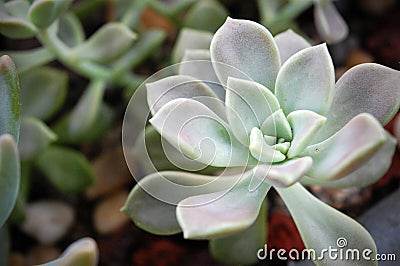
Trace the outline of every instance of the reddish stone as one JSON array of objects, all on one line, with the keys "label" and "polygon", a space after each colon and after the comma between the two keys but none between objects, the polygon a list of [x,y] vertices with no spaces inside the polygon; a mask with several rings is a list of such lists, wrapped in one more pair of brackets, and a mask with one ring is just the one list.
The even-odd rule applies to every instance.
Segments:
[{"label": "reddish stone", "polygon": [[284,249],[288,252],[292,249],[296,249],[301,252],[305,248],[299,233],[295,224],[291,216],[281,211],[273,211],[270,216],[268,227],[268,247],[278,249]]},{"label": "reddish stone", "polygon": [[181,265],[182,260],[185,252],[184,248],[173,242],[168,240],[160,240],[152,242],[149,246],[142,248],[135,252],[132,257],[132,261],[133,265],[142,266],[152,265],[157,266],[170,266]]}]

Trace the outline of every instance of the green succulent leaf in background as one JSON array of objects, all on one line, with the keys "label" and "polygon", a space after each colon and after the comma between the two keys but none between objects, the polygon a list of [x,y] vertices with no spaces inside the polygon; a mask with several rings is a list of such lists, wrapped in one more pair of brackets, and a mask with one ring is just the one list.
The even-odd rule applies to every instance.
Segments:
[{"label": "green succulent leaf in background", "polygon": [[202,0],[204,1],[199,1],[190,9],[186,15],[183,23],[185,27],[213,32],[215,32],[224,22],[228,16],[228,12],[225,7],[215,0]]},{"label": "green succulent leaf in background", "polygon": [[127,51],[128,48],[130,48],[133,42],[137,37],[127,26],[121,23],[113,22],[114,23],[109,23],[100,28],[96,33],[83,43],[78,46],[74,47],[72,52],[74,57],[79,57],[80,59],[89,60],[102,63],[106,63],[114,60]]},{"label": "green succulent leaf in background", "polygon": [[42,120],[46,120],[52,117],[60,109],[64,102],[67,92],[68,76],[65,72],[49,67],[40,67],[25,72],[20,75],[22,114],[25,116],[31,116]]},{"label": "green succulent leaf in background", "polygon": [[5,55],[0,58],[0,135],[7,133],[12,135],[17,142],[19,137],[20,117],[20,91],[17,72],[14,64],[10,57]]},{"label": "green succulent leaf in background", "polygon": [[61,191],[67,193],[76,193],[83,190],[94,182],[94,177],[88,161],[81,153],[64,147],[54,146],[50,146],[38,155],[37,159],[35,160],[35,164],[38,168],[47,178],[51,184]]},{"label": "green succulent leaf in background", "polygon": [[35,0],[30,7],[28,12],[28,16],[30,20],[36,27],[41,28],[45,28],[49,26],[64,12],[68,9],[73,0]]},{"label": "green succulent leaf in background", "polygon": [[3,12],[5,11],[0,10],[0,33],[12,39],[22,39],[34,37],[37,32],[37,30],[34,25],[25,19],[11,16],[5,13]]},{"label": "green succulent leaf in background", "polygon": [[20,141],[18,146],[20,154],[22,160],[28,160],[32,158],[49,145],[50,143],[56,141],[57,137],[43,122],[35,118],[29,117],[23,117],[21,125],[21,132]]},{"label": "green succulent leaf in background", "polygon": [[12,136],[8,134],[4,134],[0,136],[0,227],[2,226],[10,215],[16,201],[19,189],[20,177],[20,165],[18,153],[17,146]]}]

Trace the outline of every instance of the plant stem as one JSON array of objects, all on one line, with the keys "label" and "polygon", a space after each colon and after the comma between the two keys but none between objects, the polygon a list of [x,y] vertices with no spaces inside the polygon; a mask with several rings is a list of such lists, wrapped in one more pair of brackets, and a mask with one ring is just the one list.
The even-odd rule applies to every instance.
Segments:
[{"label": "plant stem", "polygon": [[282,8],[276,16],[274,21],[273,21],[268,25],[267,25],[272,32],[277,33],[283,29],[285,25],[291,24],[292,21],[313,4],[313,0],[296,0],[288,3]]},{"label": "plant stem", "polygon": [[81,60],[75,56],[72,50],[67,46],[52,32],[46,29],[39,33],[38,38],[44,47],[45,47],[55,54],[56,58],[67,67],[85,77],[91,80],[101,80],[121,86],[137,86],[142,79],[136,75],[129,73],[116,73],[110,69],[110,67],[103,66],[94,62],[89,61],[85,60]]}]

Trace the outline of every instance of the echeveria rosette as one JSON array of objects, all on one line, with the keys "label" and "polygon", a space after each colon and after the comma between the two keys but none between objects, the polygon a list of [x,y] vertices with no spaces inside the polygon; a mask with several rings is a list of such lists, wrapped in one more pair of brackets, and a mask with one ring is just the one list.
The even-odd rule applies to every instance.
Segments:
[{"label": "echeveria rosette", "polygon": [[[363,64],[350,69],[335,85],[333,64],[325,43],[313,47],[291,30],[273,37],[266,28],[252,21],[228,19],[212,38],[210,50],[188,50],[183,58],[213,61],[199,69],[183,64],[177,75],[147,84],[148,102],[153,116],[150,122],[163,138],[186,155],[206,165],[229,168],[233,167],[246,168],[240,173],[218,177],[182,172],[158,172],[143,178],[131,193],[123,209],[138,226],[153,233],[166,235],[182,232],[187,239],[211,239],[210,247],[213,255],[229,264],[247,264],[257,261],[256,252],[265,242],[265,215],[259,214],[266,196],[271,187],[275,188],[286,204],[295,221],[306,247],[320,251],[331,246],[335,248],[337,239],[344,236],[348,242],[346,248],[369,249],[376,253],[375,243],[369,234],[360,224],[317,199],[303,187],[303,183],[344,187],[368,185],[382,176],[389,166],[397,142],[382,127],[397,113],[400,103],[400,72],[377,64]],[[214,91],[210,84],[217,82],[227,89],[224,97]],[[335,265],[339,263],[359,265],[360,261],[335,261]],[[326,266],[327,257],[314,263]],[[363,265],[376,265],[375,261],[362,261]],[[227,251],[231,254],[241,254],[241,256],[227,256]],[[212,140],[211,144],[203,140]]]}]

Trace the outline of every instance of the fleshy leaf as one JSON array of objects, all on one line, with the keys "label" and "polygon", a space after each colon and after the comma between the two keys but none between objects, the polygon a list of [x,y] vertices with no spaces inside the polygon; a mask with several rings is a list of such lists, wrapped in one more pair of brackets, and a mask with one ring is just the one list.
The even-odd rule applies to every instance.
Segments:
[{"label": "fleshy leaf", "polygon": [[77,104],[72,111],[68,121],[68,134],[72,137],[79,138],[90,133],[98,115],[102,101],[103,96],[105,88],[105,83],[102,81],[93,81],[87,88]]},{"label": "fleshy leaf", "polygon": [[19,138],[20,118],[20,89],[19,85],[17,72],[14,64],[10,57],[6,55],[0,57],[0,135],[7,133],[12,135],[17,143]]},{"label": "fleshy leaf", "polygon": [[264,203],[255,222],[248,228],[243,231],[228,237],[210,240],[209,245],[210,252],[212,256],[222,263],[229,265],[247,265],[254,264],[258,262],[257,254],[258,250],[263,248],[266,242],[267,230],[267,209]]},{"label": "fleshy leaf", "polygon": [[313,161],[310,157],[304,157],[300,158],[297,158],[283,162],[278,164],[270,165],[265,165],[261,164],[253,168],[254,178],[251,184],[250,190],[254,190],[255,186],[254,185],[256,181],[266,182],[276,187],[287,187],[292,185],[302,178],[309,170],[311,168]]},{"label": "fleshy leaf", "polygon": [[83,266],[98,266],[99,254],[98,247],[96,243],[92,238],[86,237],[87,238],[82,238],[78,240],[73,243],[63,252],[59,258],[53,261],[43,264],[37,266],[68,266],[72,265]]},{"label": "fleshy leaf", "polygon": [[228,14],[228,13],[224,6],[217,1],[213,0],[207,0],[205,1],[197,1],[195,5],[191,8],[189,10],[185,17],[183,22],[185,27],[214,32],[223,24]]},{"label": "fleshy leaf", "polygon": [[200,80],[210,87],[219,98],[224,101],[225,99],[225,89],[219,82],[218,78],[215,73],[213,67],[209,50],[201,49],[197,49],[193,50],[186,50],[183,56],[182,61],[179,66],[179,75],[186,75],[198,78]]},{"label": "fleshy leaf", "polygon": [[238,76],[236,70],[233,74],[229,69],[218,63],[222,63],[235,68],[247,75],[250,79],[263,85],[272,91],[274,90],[275,82],[280,66],[280,62],[278,49],[270,32],[260,24],[250,21],[233,19],[228,17],[226,21],[215,34],[212,40],[210,48],[212,60],[218,62],[214,66],[215,71],[222,84],[227,84],[228,77],[243,78],[243,75]]},{"label": "fleshy leaf", "polygon": [[212,101],[210,105],[208,98],[213,98],[218,99],[217,95],[213,91],[209,86],[197,78],[181,75],[174,76],[170,76],[152,83],[146,83],[147,95],[147,101],[153,115],[160,110],[160,108],[172,100],[179,98],[187,98],[199,101],[207,105],[211,110],[220,109],[217,113],[223,112],[222,102]]},{"label": "fleshy leaf", "polygon": [[58,32],[58,34],[60,38],[64,43],[70,47],[73,47],[82,43],[85,39],[85,35],[83,27],[77,16],[76,16],[72,13],[67,13],[59,19]]},{"label": "fleshy leaf", "polygon": [[384,143],[386,139],[384,130],[377,120],[371,114],[363,113],[355,117],[351,120],[339,131],[335,135],[320,143],[308,147],[302,154],[313,157],[314,162],[313,166],[308,175],[317,179],[328,180],[337,179],[350,173],[371,157]]},{"label": "fleshy leaf", "polygon": [[[148,29],[142,33],[139,40],[133,45],[129,49],[129,50],[116,60],[113,63],[113,70],[117,73],[124,73],[134,68],[139,65],[152,55],[154,51],[159,49],[166,37],[165,31],[157,29]],[[136,90],[136,87],[132,88]]]},{"label": "fleshy leaf", "polygon": [[65,12],[73,1],[74,0],[35,0],[31,6],[29,10],[29,18],[32,23],[39,28],[45,28],[49,26],[64,12]]},{"label": "fleshy leaf", "polygon": [[186,50],[193,49],[209,49],[211,41],[213,36],[212,33],[206,31],[196,30],[188,28],[183,28],[180,32],[177,38],[175,45],[173,49],[172,56],[173,63],[180,62]]},{"label": "fleshy leaf", "polygon": [[165,16],[173,18],[178,18],[180,13],[181,13],[186,10],[197,1],[195,0],[176,0],[162,1],[156,0],[158,1],[150,1],[148,4],[153,8],[159,13]]},{"label": "fleshy leaf", "polygon": [[[176,205],[182,200],[188,197],[196,195],[215,192],[230,189],[241,176],[229,176],[225,177],[209,176],[180,172],[167,171],[165,172],[157,172],[143,178],[132,190],[124,206],[121,210],[126,214],[141,228],[152,233],[162,235],[168,235],[182,232],[176,218]],[[162,213],[162,219],[159,218]]]},{"label": "fleshy leaf", "polygon": [[94,182],[94,177],[88,161],[81,153],[70,149],[55,146],[51,146],[40,153],[35,161],[36,165],[39,169],[56,188],[65,193],[73,193],[80,192]]},{"label": "fleshy leaf", "polygon": [[39,47],[30,50],[6,51],[1,51],[0,54],[6,54],[13,58],[15,64],[17,68],[19,73],[23,73],[24,72],[43,65],[50,62],[55,58],[54,54],[47,49],[43,47]]},{"label": "fleshy leaf", "polygon": [[260,127],[260,126],[266,118],[279,109],[279,103],[271,91],[262,85],[255,82],[246,80],[229,77],[227,83],[226,102],[226,111],[229,124],[232,131],[236,138],[244,145],[248,145],[250,132],[253,127]]},{"label": "fleshy leaf", "polygon": [[337,43],[341,41],[347,37],[349,29],[346,23],[335,7],[331,1],[315,1],[314,6],[314,14],[315,24],[318,32],[321,37],[329,43],[332,44]]},{"label": "fleshy leaf", "polygon": [[263,132],[262,134],[261,130],[256,127],[254,127],[251,131],[250,138],[250,142],[249,149],[254,158],[261,162],[266,163],[280,162],[286,159],[286,156],[279,151],[275,150],[272,146],[268,145],[264,139]]},{"label": "fleshy leaf", "polygon": [[30,38],[35,36],[37,32],[37,30],[34,25],[33,25],[29,22],[26,20],[20,18],[7,16],[4,16],[0,18],[0,33],[9,38],[14,39],[21,39]]},{"label": "fleshy leaf", "polygon": [[106,63],[112,61],[120,56],[130,48],[137,36],[125,25],[121,23],[113,22],[112,23],[108,23],[103,26],[97,31],[86,41],[80,45],[73,48],[72,52],[74,56],[84,59],[102,63]]},{"label": "fleshy leaf", "polygon": [[326,118],[311,111],[305,110],[298,110],[290,113],[287,117],[287,119],[293,131],[293,138],[289,149],[287,154],[288,158],[292,158],[296,156],[302,152],[304,148],[306,148],[314,136],[317,131],[323,126],[326,121]]},{"label": "fleshy leaf", "polygon": [[275,136],[282,138],[289,141],[292,140],[292,130],[289,123],[286,118],[284,114],[282,109],[279,109],[270,116],[262,123],[261,127],[261,131],[262,131],[264,135]]},{"label": "fleshy leaf", "polygon": [[57,139],[57,136],[41,121],[37,119],[28,117],[24,117],[21,122],[21,128],[20,141],[18,146],[20,154],[22,160],[26,160],[31,158],[37,154],[43,149],[49,145],[49,144]]},{"label": "fleshy leaf", "polygon": [[[158,132],[150,125],[145,128],[145,129],[138,137],[133,147],[132,154],[140,163],[142,172],[147,175],[156,171],[178,170],[193,171],[200,172],[206,174],[214,173],[216,169],[189,158],[185,155],[181,153],[171,145],[168,141],[164,140]],[[144,151],[146,155],[144,156]]]},{"label": "fleshy leaf", "polygon": [[58,137],[58,141],[62,143],[77,144],[92,142],[98,139],[103,136],[105,132],[110,129],[114,121],[115,113],[113,109],[103,102],[101,102],[96,115],[95,115],[94,119],[86,120],[91,122],[91,125],[85,124],[82,126],[87,129],[86,133],[78,136],[74,136],[69,133],[71,114],[70,112],[58,120],[52,128]]},{"label": "fleshy leaf", "polygon": [[21,110],[23,115],[32,116],[45,120],[51,117],[57,112],[64,102],[67,93],[68,77],[66,73],[50,67],[43,67],[39,68],[35,68],[23,73],[20,75],[21,93]]},{"label": "fleshy leaf", "polygon": [[347,254],[356,248],[360,253],[368,249],[371,250],[369,256],[373,259],[377,252],[375,243],[367,230],[354,220],[324,203],[315,197],[300,184],[297,183],[292,186],[284,189],[277,188],[278,193],[282,198],[289,210],[296,224],[306,248],[315,250],[315,254],[309,253],[311,257],[315,256],[314,263],[319,266],[322,265],[377,265],[377,262],[372,260],[366,261],[361,255],[359,260],[347,260],[333,259],[325,253],[325,257],[321,258],[322,252],[330,247],[337,249],[343,254]]},{"label": "fleshy leaf", "polygon": [[260,211],[261,206],[271,186],[266,182],[261,183],[257,190],[249,191],[249,184],[250,178],[246,177],[240,183],[235,185],[232,189],[213,193],[194,196],[185,199],[180,202],[176,210],[177,219],[182,229],[185,238],[190,239],[209,239],[227,236],[240,232],[248,228],[254,223]]},{"label": "fleshy leaf", "polygon": [[288,59],[279,72],[276,84],[275,94],[279,101],[283,110],[286,115],[296,110],[309,110],[324,115],[328,109],[331,102],[332,94],[335,84],[335,78],[333,64],[327,48],[325,44],[319,45],[304,49]]},{"label": "fleshy leaf", "polygon": [[277,78],[275,94],[279,101],[283,110],[286,115],[295,110],[309,110],[324,115],[328,110],[331,100],[335,82],[333,63],[328,51],[326,44],[319,45],[304,49],[288,59],[282,67]]},{"label": "fleshy leaf", "polygon": [[11,213],[16,201],[19,189],[20,179],[20,164],[18,152],[16,144],[12,136],[8,134],[0,135],[0,203],[0,226],[1,228]]},{"label": "fleshy leaf", "polygon": [[243,166],[252,161],[246,148],[238,143],[229,130],[225,122],[203,104],[197,101],[189,99],[176,99],[169,102],[160,109],[150,121],[157,131],[176,148],[191,158],[205,164],[219,167],[230,166]]},{"label": "fleshy leaf", "polygon": [[11,1],[4,3],[4,6],[8,14],[9,14],[14,17],[18,17],[19,18],[24,19],[28,16],[27,15],[29,8],[30,5],[28,1],[24,0],[15,0]]},{"label": "fleshy leaf", "polygon": [[342,76],[338,81],[335,88],[332,103],[327,115],[327,122],[317,135],[313,142],[324,140],[336,132],[355,116],[361,113],[370,113],[385,126],[394,116],[398,112],[400,104],[400,71],[395,70],[378,64],[370,63],[354,66]]},{"label": "fleshy leaf", "polygon": [[311,47],[310,43],[309,43],[301,36],[296,33],[290,29],[286,31],[279,34],[274,37],[275,42],[278,48],[281,62],[281,64],[284,64],[287,60],[290,57],[296,53],[306,48],[307,48]]},{"label": "fleshy leaf", "polygon": [[300,181],[304,184],[309,185],[319,185],[327,187],[364,187],[372,184],[381,178],[387,172],[391,165],[393,156],[396,149],[396,140],[387,132],[385,132],[386,138],[385,142],[368,160],[364,160],[363,164],[358,166],[358,168],[347,175],[343,176],[338,179],[328,180],[324,180],[319,178],[315,178],[306,176]]}]

